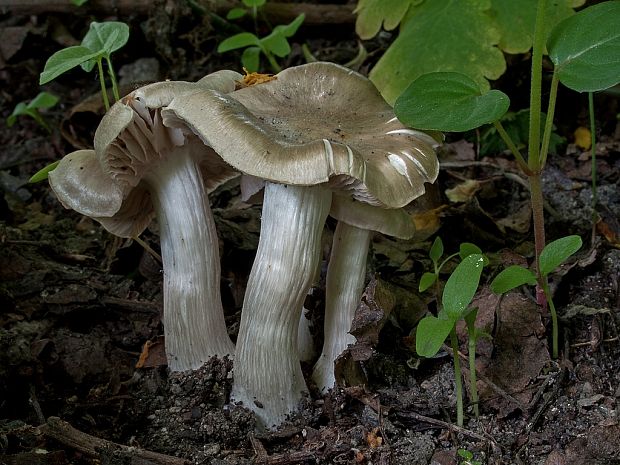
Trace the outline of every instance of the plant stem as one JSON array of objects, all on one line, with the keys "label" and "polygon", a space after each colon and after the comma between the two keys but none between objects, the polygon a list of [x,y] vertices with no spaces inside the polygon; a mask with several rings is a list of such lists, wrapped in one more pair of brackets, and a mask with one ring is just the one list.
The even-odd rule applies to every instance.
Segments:
[{"label": "plant stem", "polygon": [[270,51],[263,47],[261,47],[261,49],[269,62],[270,65],[272,69],[276,74],[280,72],[282,70],[280,66],[273,55]]},{"label": "plant stem", "polygon": [[540,173],[536,173],[529,176],[530,196],[533,219],[533,223],[535,244],[535,255],[536,271],[539,284],[539,288],[537,288],[537,303],[544,308],[545,304],[544,294],[541,290],[540,287],[545,279],[540,273],[539,260],[540,255],[545,245],[544,210],[544,205],[542,187],[542,178]]},{"label": "plant stem", "polygon": [[98,57],[97,62],[98,70],[100,85],[101,83],[101,89],[102,97],[106,111],[110,110],[110,105],[105,84],[104,76],[103,71],[102,59]]},{"label": "plant stem", "polygon": [[550,91],[548,106],[541,150],[540,155],[540,170],[544,169],[546,163],[548,152],[550,139],[553,127],[553,123],[559,80],[558,73],[554,70]]},{"label": "plant stem", "polygon": [[[468,323],[468,354],[470,377],[470,387],[471,399],[475,416],[477,419],[479,416],[479,401],[477,389],[477,379],[475,362],[476,356],[476,344],[475,325],[470,326]],[[456,358],[458,358],[457,354]]]},{"label": "plant stem", "polygon": [[454,326],[450,333],[451,344],[453,353],[453,357],[455,381],[456,390],[457,412],[457,425],[461,428],[463,425],[464,420],[463,407],[463,394],[462,377],[459,358],[458,355],[458,340],[456,332],[456,327]]},{"label": "plant stem", "polygon": [[120,98],[117,81],[116,78],[111,61],[109,57],[106,57],[107,66],[108,70],[108,74],[110,78],[112,85],[113,94],[116,102],[117,101],[121,99]]},{"label": "plant stem", "polygon": [[542,58],[544,45],[545,33],[544,15],[546,4],[546,0],[539,0],[537,10],[532,56],[530,99],[529,143],[528,164],[531,170],[535,173],[540,170],[540,161],[539,157],[540,143],[540,126],[542,74]]},{"label": "plant stem", "polygon": [[519,166],[525,174],[529,175],[531,173],[527,163],[523,157],[519,150],[510,137],[499,120],[493,123],[500,136],[506,144],[515,158]]},{"label": "plant stem", "polygon": [[595,222],[597,217],[596,208],[598,202],[597,187],[597,177],[596,154],[596,127],[594,115],[594,111],[593,92],[588,92],[588,102],[590,123],[591,139],[591,162],[592,196],[593,222]]},{"label": "plant stem", "polygon": [[545,275],[543,283],[543,290],[547,301],[549,305],[550,312],[552,321],[552,358],[557,360],[558,356],[558,324],[557,313],[550,292],[547,280]]}]

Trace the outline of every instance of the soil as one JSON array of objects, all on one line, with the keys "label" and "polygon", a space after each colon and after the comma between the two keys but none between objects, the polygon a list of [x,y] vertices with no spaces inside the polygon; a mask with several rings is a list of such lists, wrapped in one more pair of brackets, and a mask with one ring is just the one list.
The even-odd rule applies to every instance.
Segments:
[{"label": "soil", "polygon": [[[29,177],[41,167],[90,142],[101,111],[96,80],[77,69],[45,87],[62,98],[59,105],[43,114],[54,130],[49,134],[32,120],[21,117],[12,129],[0,124],[0,462],[4,464],[371,464],[440,464],[620,465],[620,286],[620,177],[620,128],[617,124],[618,100],[607,94],[597,95],[598,151],[598,221],[593,225],[590,152],[574,144],[573,130],[586,124],[587,101],[567,92],[559,94],[565,103],[557,118],[557,133],[565,139],[552,156],[544,177],[548,241],[567,234],[581,234],[585,246],[551,278],[560,320],[561,357],[554,361],[549,354],[550,318],[526,289],[500,297],[491,293],[487,284],[505,264],[531,262],[533,248],[527,190],[513,160],[502,151],[478,158],[475,137],[451,136],[441,150],[442,175],[425,197],[410,208],[420,233],[410,242],[376,236],[370,254],[368,284],[351,331],[358,341],[337,360],[338,387],[323,397],[307,378],[311,391],[298,412],[276,431],[259,431],[251,411],[228,400],[234,374],[232,361],[212,359],[196,372],[168,373],[163,355],[161,268],[156,260],[137,243],[112,237],[96,223],[60,206],[46,183],[27,184]],[[492,337],[479,340],[477,354],[481,415],[477,419],[468,403],[464,428],[455,426],[455,385],[451,353],[446,347],[431,359],[419,359],[415,352],[415,325],[423,315],[437,309],[431,292],[420,294],[416,287],[423,272],[431,269],[428,251],[435,234],[442,236],[447,252],[457,251],[460,242],[476,242],[491,260],[476,298],[477,325]],[[131,24],[131,41],[114,57],[128,90],[136,83],[166,78],[192,80],[217,69],[239,69],[236,54],[216,55],[214,46],[230,32],[180,2],[166,1],[149,14],[124,17],[99,15],[96,20],[121,20]],[[87,15],[51,14],[24,16],[0,14],[0,116],[5,119],[17,103],[38,94],[38,76],[49,54],[81,37],[91,18]],[[230,336],[236,338],[244,289],[258,241],[261,207],[240,202],[238,180],[232,180],[211,196],[221,243],[223,299]],[[319,59],[345,63],[358,53],[351,23],[341,27],[307,26],[298,33]],[[319,283],[306,307],[316,329],[320,327],[324,288]],[[365,74],[390,39],[388,35],[365,44],[371,55],[358,70]],[[158,250],[157,225],[153,223],[142,237],[153,249]],[[284,66],[303,63],[301,49],[296,43]],[[467,354],[466,331],[459,329],[462,354]],[[524,70],[515,65],[502,80]],[[456,454],[459,449],[471,452],[471,460]],[[320,347],[321,333],[315,330],[315,346]],[[469,381],[464,359],[464,382]],[[303,364],[308,375],[312,362]]]}]

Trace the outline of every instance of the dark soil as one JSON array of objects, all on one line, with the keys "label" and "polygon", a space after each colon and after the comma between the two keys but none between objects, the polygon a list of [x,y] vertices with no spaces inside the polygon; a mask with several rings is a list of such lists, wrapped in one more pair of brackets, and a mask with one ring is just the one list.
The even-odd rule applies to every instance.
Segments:
[{"label": "dark soil", "polygon": [[[527,191],[513,161],[503,152],[478,160],[472,143],[458,136],[441,148],[442,175],[423,200],[410,208],[421,231],[411,242],[375,237],[369,263],[369,283],[352,330],[359,341],[338,360],[337,371],[341,386],[324,398],[313,389],[297,415],[275,432],[256,431],[253,413],[228,401],[233,375],[231,360],[211,360],[198,371],[169,374],[163,357],[161,271],[158,263],[135,242],[112,237],[95,222],[62,208],[46,184],[28,185],[31,174],[77,147],[89,145],[101,111],[96,80],[77,69],[45,88],[61,97],[61,104],[44,114],[54,129],[51,134],[24,117],[12,128],[0,127],[0,464],[170,464],[175,463],[210,464],[461,464],[620,465],[620,337],[620,239],[620,127],[616,127],[617,100],[607,95],[597,96],[599,194],[598,223],[592,226],[589,152],[572,144],[574,129],[585,124],[585,101],[569,94],[571,110],[558,113],[558,134],[566,139],[544,173],[548,240],[569,234],[581,234],[585,246],[551,279],[560,318],[561,357],[552,361],[549,352],[550,318],[525,291],[499,298],[490,292],[487,285],[503,264],[531,262],[533,247]],[[475,301],[479,309],[477,324],[493,337],[478,342],[478,361],[481,418],[475,419],[469,404],[464,428],[455,427],[455,389],[451,355],[446,348],[433,359],[417,359],[412,333],[422,315],[437,308],[431,293],[417,293],[420,276],[431,267],[428,252],[434,233],[442,236],[447,252],[457,251],[461,242],[475,242],[492,260]],[[114,58],[130,90],[134,83],[166,78],[192,80],[217,69],[238,69],[237,55],[215,55],[216,42],[230,33],[179,2],[167,2],[148,16],[120,17],[100,15],[96,20],[119,19],[131,24],[131,42]],[[1,119],[6,118],[18,102],[33,98],[38,92],[38,76],[48,55],[82,35],[90,20],[89,16],[53,14],[18,16],[0,15],[0,87]],[[222,289],[229,331],[235,339],[245,285],[258,241],[261,208],[240,203],[238,181],[231,181],[211,196],[221,241]],[[357,47],[351,23],[340,27],[307,26],[299,32],[318,58],[343,63],[356,56]],[[466,180],[477,180],[478,189],[453,203],[444,194]],[[323,290],[319,285],[308,308],[316,327],[320,327]],[[372,56],[359,70],[365,73],[385,45],[380,40],[366,44]],[[142,237],[152,248],[159,248],[156,223]],[[300,47],[295,45],[284,66],[303,63]],[[457,448],[474,453],[471,463],[456,455]],[[465,333],[461,328],[461,351],[467,353]]]}]

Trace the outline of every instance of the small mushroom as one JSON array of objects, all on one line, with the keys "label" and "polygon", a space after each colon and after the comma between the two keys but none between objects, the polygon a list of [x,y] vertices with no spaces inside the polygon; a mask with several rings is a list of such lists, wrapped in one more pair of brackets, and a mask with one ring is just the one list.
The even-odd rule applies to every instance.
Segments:
[{"label": "small mushroom", "polygon": [[366,274],[366,265],[369,246],[374,231],[403,239],[410,239],[415,232],[414,223],[404,209],[382,209],[334,194],[330,215],[338,221],[334,235],[330,259],[327,271],[324,328],[324,342],[322,352],[314,367],[312,377],[318,388],[324,393],[335,386],[334,361],[349,345],[355,343],[355,338],[349,333],[354,316],[362,295]]},{"label": "small mushroom", "polygon": [[63,205],[97,220],[111,233],[124,237],[133,237],[141,233],[155,214],[158,218],[164,274],[164,322],[165,345],[169,368],[174,372],[197,368],[212,356],[226,356],[234,353],[234,347],[227,334],[220,294],[219,243],[206,192],[238,174],[220,159],[215,152],[192,135],[184,134],[181,130],[163,127],[160,110],[176,96],[201,88],[214,88],[222,92],[232,92],[240,75],[231,71],[224,71],[207,76],[197,83],[181,82],[162,82],[139,88],[115,104],[104,116],[95,134],[95,150],[82,150],[67,155],[49,176],[51,186]]},{"label": "small mushroom", "polygon": [[347,192],[355,199],[378,207],[395,208],[401,207],[424,192],[424,182],[431,182],[437,177],[438,165],[433,148],[435,140],[427,134],[404,127],[370,81],[361,75],[335,64],[318,62],[283,70],[272,81],[241,89],[227,95],[217,91],[205,90],[175,98],[162,113],[165,126],[187,127],[238,171],[266,180],[259,247],[247,286],[236,349],[232,398],[254,410],[263,426],[270,428],[281,423],[289,413],[297,409],[306,387],[297,355],[297,332],[302,305],[311,283],[319,255],[320,235],[332,201],[332,191]]}]

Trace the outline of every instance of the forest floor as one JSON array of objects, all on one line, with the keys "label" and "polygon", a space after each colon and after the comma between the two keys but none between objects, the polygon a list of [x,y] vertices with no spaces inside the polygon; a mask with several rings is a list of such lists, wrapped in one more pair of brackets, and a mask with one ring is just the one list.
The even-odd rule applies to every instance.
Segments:
[{"label": "forest floor", "polygon": [[[0,123],[0,464],[306,464],[449,464],[620,465],[620,175],[620,130],[617,98],[601,93],[596,100],[598,130],[598,220],[592,225],[591,152],[575,143],[574,130],[587,125],[587,100],[567,92],[556,119],[559,142],[544,176],[548,241],[569,234],[580,234],[585,246],[550,278],[560,319],[560,358],[553,360],[549,353],[550,318],[524,289],[500,298],[489,291],[489,280],[507,263],[531,263],[533,249],[527,186],[512,159],[501,148],[486,154],[480,147],[493,134],[451,135],[440,151],[442,174],[423,199],[409,208],[420,232],[409,242],[376,236],[369,259],[369,281],[355,320],[356,343],[338,360],[337,373],[341,386],[322,397],[308,379],[311,391],[299,413],[274,432],[256,431],[253,413],[228,401],[233,376],[231,360],[211,360],[196,372],[168,373],[162,348],[162,275],[159,263],[136,242],[114,238],[93,221],[61,207],[46,183],[27,184],[32,173],[76,148],[89,147],[101,112],[96,79],[77,70],[45,87],[62,98],[59,105],[44,113],[53,129],[50,135],[32,120],[20,119],[11,129]],[[38,77],[48,55],[80,38],[91,20],[123,20],[131,25],[131,42],[115,56],[125,90],[144,82],[165,79],[195,80],[217,69],[240,69],[235,55],[215,55],[218,28],[179,2],[170,1],[149,13],[126,16],[49,13],[26,15],[0,14],[0,118],[5,119],[18,102],[31,99],[39,92]],[[432,266],[427,254],[435,234],[442,237],[447,253],[457,251],[461,242],[474,242],[491,260],[473,304],[478,307],[477,325],[493,337],[479,341],[477,349],[481,417],[475,418],[468,404],[464,427],[457,427],[452,356],[447,348],[431,359],[417,358],[412,333],[421,316],[437,308],[433,294],[417,292],[420,276]],[[238,179],[219,188],[211,197],[221,243],[223,299],[230,336],[236,338],[245,284],[258,242],[261,207],[240,202]],[[345,63],[356,56],[357,45],[352,22],[341,25],[305,25],[294,40],[305,40],[318,59]],[[307,308],[316,329],[320,328],[325,283],[318,283]],[[389,41],[387,35],[366,44],[371,56],[358,70],[364,74]],[[515,59],[502,82],[520,82],[528,71]],[[159,249],[156,223],[142,237],[153,249]],[[303,63],[300,45],[294,45],[285,67]],[[328,222],[325,239],[327,257],[334,223]],[[467,356],[466,332],[460,327],[461,352]],[[474,454],[470,462],[456,453],[460,448]],[[316,348],[321,344],[320,332],[315,330]],[[303,365],[308,375],[312,362]]]}]

